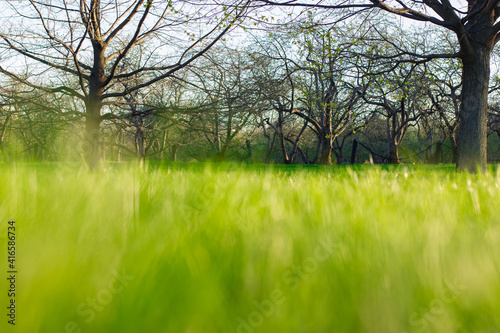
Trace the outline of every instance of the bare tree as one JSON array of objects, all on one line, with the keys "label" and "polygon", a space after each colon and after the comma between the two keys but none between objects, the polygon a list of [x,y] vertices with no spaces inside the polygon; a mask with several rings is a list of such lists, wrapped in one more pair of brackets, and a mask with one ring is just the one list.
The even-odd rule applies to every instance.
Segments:
[{"label": "bare tree", "polygon": [[256,119],[255,115],[261,101],[260,90],[253,84],[252,71],[252,64],[245,51],[232,49],[222,44],[214,49],[213,54],[206,54],[197,66],[192,66],[191,71],[193,78],[187,80],[202,94],[202,101],[200,106],[199,123],[202,128],[202,133],[214,153],[213,160],[222,162],[226,157],[228,151],[234,144],[236,138],[241,135],[245,136],[251,122]]},{"label": "bare tree", "polygon": [[384,75],[378,80],[374,80],[367,92],[363,94],[363,98],[366,103],[375,107],[373,112],[386,120],[387,142],[387,150],[386,161],[391,164],[396,164],[400,163],[399,152],[399,148],[406,134],[409,127],[414,126],[421,116],[429,112],[426,108],[425,99],[425,92],[427,89],[425,86],[425,72],[415,70],[418,65],[405,66],[401,65],[398,69]]},{"label": "bare tree", "polygon": [[[31,89],[22,92],[16,82],[8,81],[2,88],[0,94],[2,101],[0,108],[0,119],[2,120],[0,130],[0,146],[3,157],[7,158],[7,147],[11,148],[10,153],[16,155],[24,155],[27,159],[44,160],[54,160],[63,153],[60,143],[64,134],[68,143],[71,139],[68,134],[72,132],[71,136],[76,136],[73,127],[81,118],[79,114],[75,113],[71,105],[71,100],[67,98],[57,98],[52,94]],[[9,142],[5,143],[8,137]]]},{"label": "bare tree", "polygon": [[[301,153],[300,154],[304,163],[308,164],[308,158],[302,150],[299,145],[304,133],[308,126],[308,120],[302,121],[300,128],[300,130],[296,128],[296,125],[300,125],[295,118],[281,109],[278,104],[276,111],[278,114],[278,118],[275,124],[268,118],[265,119],[266,124],[274,131],[273,141],[278,137],[279,139],[280,147],[279,147],[283,156],[283,164],[294,164],[297,153]],[[264,133],[270,140],[269,134],[267,134],[264,126]],[[266,159],[267,160],[272,149],[269,149]],[[274,145],[274,141],[270,142]],[[288,129],[286,134],[286,129]]]},{"label": "bare tree", "polygon": [[[81,100],[84,105],[86,122],[85,149],[86,161],[91,169],[98,166],[99,129],[102,122],[114,116],[107,110],[108,105],[128,104],[122,98],[135,91],[160,84],[165,79],[190,64],[206,52],[239,21],[247,8],[247,1],[233,1],[230,6],[204,6],[205,2],[137,0],[124,2],[102,2],[98,0],[67,0],[44,2],[30,0],[26,2],[8,2],[14,23],[2,22],[1,46],[14,61],[22,57],[36,68],[31,70],[29,77],[24,77],[14,68],[0,68],[1,72],[28,86],[49,92],[65,94]],[[144,52],[139,60],[133,62],[133,67],[119,65],[130,55],[132,48],[142,47]],[[122,83],[128,79],[141,77],[140,82],[123,87]]]},{"label": "bare tree", "polygon": [[346,60],[354,43],[350,42],[339,42],[333,28],[325,29],[316,28],[312,32],[298,37],[295,44],[299,49],[299,58],[295,59],[287,55],[287,51],[282,44],[276,41],[274,45],[276,56],[282,59],[285,71],[285,76],[291,88],[290,94],[279,98],[275,107],[282,111],[288,112],[306,121],[318,139],[317,151],[319,156],[317,163],[331,165],[335,139],[351,126],[355,111],[363,91],[367,87],[363,87],[358,79],[358,71],[356,67],[350,65]]},{"label": "bare tree", "polygon": [[451,77],[440,79],[436,79],[436,84],[433,84],[428,92],[428,95],[431,101],[433,109],[438,116],[440,121],[438,125],[444,135],[440,140],[442,144],[448,137],[451,146],[452,156],[452,161],[456,163],[457,157],[457,138],[456,140],[460,106],[460,94],[461,82],[454,82]]}]

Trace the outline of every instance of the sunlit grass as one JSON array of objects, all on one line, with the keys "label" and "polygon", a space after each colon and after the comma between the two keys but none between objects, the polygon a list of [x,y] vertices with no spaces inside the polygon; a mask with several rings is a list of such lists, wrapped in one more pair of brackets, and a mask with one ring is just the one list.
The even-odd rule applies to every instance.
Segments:
[{"label": "sunlit grass", "polygon": [[[486,176],[454,173],[453,168],[385,167],[282,168],[223,166],[168,166],[160,167],[112,166],[95,173],[69,167],[3,166],[0,170],[0,198],[1,244],[5,249],[7,220],[15,219],[17,224],[18,270],[18,321],[14,332],[246,332],[499,332],[500,326],[500,179],[494,172]],[[1,279],[2,304],[6,304],[6,279]],[[1,327],[9,328],[4,317]]]}]

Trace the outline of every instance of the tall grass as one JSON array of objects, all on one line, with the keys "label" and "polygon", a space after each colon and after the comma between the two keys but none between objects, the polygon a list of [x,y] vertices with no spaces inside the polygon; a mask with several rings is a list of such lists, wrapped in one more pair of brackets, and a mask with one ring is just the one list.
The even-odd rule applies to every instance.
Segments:
[{"label": "tall grass", "polygon": [[[115,166],[94,173],[58,165],[49,167],[3,166],[0,170],[0,242],[5,250],[7,221],[15,218],[17,226],[18,294],[17,322],[14,329],[3,318],[0,331],[57,333],[64,332],[190,332],[500,332],[500,177],[494,174],[484,175],[459,174],[443,169],[360,167],[278,169],[226,167],[157,167]],[[2,308],[7,307],[7,281],[4,277],[0,281]],[[6,264],[6,251],[2,250],[1,259]]]}]

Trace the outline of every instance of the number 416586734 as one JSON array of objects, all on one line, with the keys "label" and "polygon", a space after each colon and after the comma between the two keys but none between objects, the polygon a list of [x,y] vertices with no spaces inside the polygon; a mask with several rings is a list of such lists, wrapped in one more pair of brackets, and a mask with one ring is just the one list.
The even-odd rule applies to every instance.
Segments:
[{"label": "number 416586734", "polygon": [[8,254],[9,269],[14,269],[15,267],[15,254],[16,250],[15,245],[16,238],[15,231],[15,221],[9,221],[8,224]]}]

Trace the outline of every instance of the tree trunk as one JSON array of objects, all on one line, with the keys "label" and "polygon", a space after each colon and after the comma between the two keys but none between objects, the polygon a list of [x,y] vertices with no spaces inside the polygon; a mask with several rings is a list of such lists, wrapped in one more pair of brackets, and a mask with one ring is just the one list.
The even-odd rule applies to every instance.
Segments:
[{"label": "tree trunk", "polygon": [[449,137],[450,143],[450,145],[452,157],[452,163],[457,163],[457,154],[458,156],[457,149],[456,138],[452,136]]},{"label": "tree trunk", "polygon": [[[122,130],[120,130],[118,134],[118,143],[120,144],[124,144],[124,136]],[[122,161],[122,149],[119,147],[117,147],[117,161],[120,162]]]},{"label": "tree trunk", "polygon": [[250,140],[246,139],[246,143],[247,157],[247,161],[251,163],[253,162],[253,154]]},{"label": "tree trunk", "polygon": [[462,59],[463,64],[462,75],[463,80],[462,95],[462,101],[460,109],[459,123],[457,137],[457,169],[472,172],[482,171],[486,171],[487,163],[487,118],[488,88],[490,72],[490,63],[491,47],[489,46],[476,44],[471,50],[469,55]]},{"label": "tree trunk", "polygon": [[439,140],[436,143],[436,145],[433,157],[433,163],[437,164],[443,162],[443,141]]},{"label": "tree trunk", "polygon": [[310,164],[310,162],[307,157],[303,150],[299,147],[298,146],[298,151],[300,155],[304,165],[305,163],[306,165]]},{"label": "tree trunk", "polygon": [[316,146],[314,157],[312,160],[312,164],[318,164],[318,160],[320,155],[320,151],[322,146],[322,142],[321,137],[319,137],[318,142]]},{"label": "tree trunk", "polygon": [[286,149],[283,153],[283,163],[286,165],[291,165],[293,163],[293,159],[289,157],[288,156],[287,151],[286,153]]},{"label": "tree trunk", "polygon": [[86,125],[85,130],[85,137],[84,150],[86,161],[88,166],[91,170],[95,170],[98,166],[99,162],[99,131],[101,119],[100,118],[100,107],[96,107],[93,103],[87,103]]},{"label": "tree trunk", "polygon": [[399,145],[392,140],[390,140],[388,145],[388,149],[387,160],[388,164],[400,164],[399,153]]},{"label": "tree trunk", "polygon": [[291,162],[292,162],[287,153],[286,144],[284,135],[283,130],[283,124],[284,120],[283,111],[278,111],[278,117],[279,115],[278,122],[279,135],[280,137],[281,147],[283,155],[283,163],[286,165],[291,164]]},{"label": "tree trunk", "polygon": [[171,147],[171,160],[175,162],[177,161],[177,154],[178,144],[174,143]]},{"label": "tree trunk", "polygon": [[6,161],[8,157],[7,154],[5,147],[4,141],[8,123],[10,119],[10,114],[7,114],[7,116],[2,128],[0,136],[0,152],[2,157],[3,157]]},{"label": "tree trunk", "polygon": [[136,153],[138,158],[142,160],[145,159],[146,153],[144,136],[144,132],[140,126],[138,126],[136,130],[136,139],[135,137],[136,145]]},{"label": "tree trunk", "polygon": [[221,150],[215,154],[214,161],[219,162],[220,162],[224,161],[226,153],[227,153],[228,147],[229,147],[227,143],[221,148]]},{"label": "tree trunk", "polygon": [[452,145],[451,149],[452,153],[452,163],[457,163],[458,155],[457,147]]},{"label": "tree trunk", "polygon": [[333,148],[332,141],[330,138],[323,137],[322,140],[321,149],[321,153],[319,161],[319,164],[324,165],[332,165],[332,161],[331,157]]},{"label": "tree trunk", "polygon": [[264,159],[264,163],[269,164],[269,160],[270,156],[272,153],[274,148],[276,137],[276,130],[273,135],[273,137],[271,141],[268,137],[268,148]]},{"label": "tree trunk", "polygon": [[104,74],[106,63],[104,54],[105,48],[102,41],[93,41],[92,42],[94,53],[94,61],[93,66],[88,83],[89,84],[88,95],[85,100],[86,112],[85,145],[85,155],[88,167],[92,170],[98,169],[99,161],[99,135],[100,125],[102,120],[101,115],[103,90],[106,79]]}]

